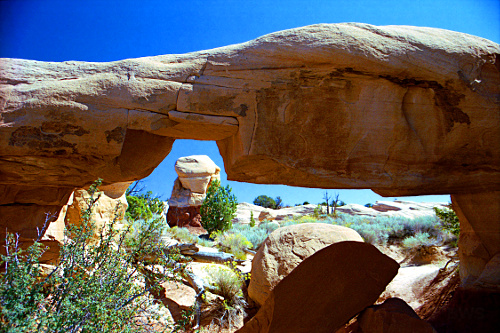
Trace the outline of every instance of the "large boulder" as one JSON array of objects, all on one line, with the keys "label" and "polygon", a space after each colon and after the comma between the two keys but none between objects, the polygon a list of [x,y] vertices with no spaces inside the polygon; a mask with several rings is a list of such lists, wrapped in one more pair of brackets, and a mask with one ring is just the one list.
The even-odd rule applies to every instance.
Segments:
[{"label": "large boulder", "polygon": [[201,221],[200,208],[206,196],[207,189],[210,183],[215,180],[220,180],[220,169],[207,155],[191,155],[193,156],[182,157],[177,160],[175,164],[175,170],[178,176],[175,181],[171,196],[168,203],[167,222],[172,227],[176,226],[181,227],[202,228]]},{"label": "large boulder", "polygon": [[316,252],[332,244],[344,241],[356,241],[363,242],[362,237],[355,231],[349,228],[339,226],[320,223],[306,223],[279,228],[271,233],[257,252],[252,262],[251,279],[248,291],[249,297],[259,305],[262,305],[276,285],[299,265],[302,261]]},{"label": "large boulder", "polygon": [[385,287],[397,273],[399,265],[392,259],[383,254],[370,244],[360,242],[346,241],[333,244],[315,253],[307,258],[288,275],[274,288],[265,302],[256,315],[241,328],[237,333],[278,333],[301,332],[330,333],[334,332],[358,313],[375,302]]}]

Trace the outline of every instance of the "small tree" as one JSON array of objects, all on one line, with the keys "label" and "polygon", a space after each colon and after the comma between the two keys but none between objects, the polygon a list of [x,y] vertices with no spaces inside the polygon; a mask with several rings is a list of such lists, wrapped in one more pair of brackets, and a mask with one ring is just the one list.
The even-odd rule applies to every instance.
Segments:
[{"label": "small tree", "polygon": [[126,213],[127,219],[131,220],[135,220],[139,219],[148,220],[152,218],[154,214],[161,214],[164,209],[164,204],[162,200],[158,197],[154,197],[151,191],[144,193],[138,193],[144,189],[144,187],[138,188],[139,180],[126,190],[126,198],[128,203],[128,207]]},{"label": "small tree", "polygon": [[450,203],[447,208],[441,209],[437,207],[434,207],[434,212],[435,210],[436,216],[442,221],[443,229],[450,232],[458,238],[460,234],[460,225],[459,220],[457,216],[453,210]]},{"label": "small tree", "polygon": [[332,213],[335,218],[336,216],[336,210],[339,205],[340,207],[339,202],[339,193],[336,193],[334,198],[331,203],[332,207],[333,207],[333,211]]},{"label": "small tree", "polygon": [[200,209],[201,221],[202,226],[211,234],[216,231],[221,231],[223,232],[229,230],[232,226],[231,220],[234,218],[237,207],[237,200],[235,196],[231,194],[231,189],[228,185],[225,188],[221,186],[219,181],[216,180],[211,182],[208,188],[206,197]]},{"label": "small tree", "polygon": [[266,195],[260,195],[254,199],[253,204],[266,208],[274,208],[276,205],[276,203],[274,199]]},{"label": "small tree", "polygon": [[253,227],[251,228],[255,227],[256,223],[253,213],[253,211],[251,211],[250,220],[250,227]]},{"label": "small tree", "polygon": [[275,199],[275,204],[273,208],[275,209],[279,209],[283,208],[283,201],[280,196],[277,196]]}]

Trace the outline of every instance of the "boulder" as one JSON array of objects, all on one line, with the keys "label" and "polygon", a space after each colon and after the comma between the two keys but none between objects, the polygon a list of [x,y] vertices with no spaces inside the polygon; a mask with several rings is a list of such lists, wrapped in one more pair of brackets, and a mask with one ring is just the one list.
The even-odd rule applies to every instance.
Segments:
[{"label": "boulder", "polygon": [[169,200],[169,207],[167,213],[167,221],[171,227],[177,226],[180,227],[188,227],[202,230],[200,208],[206,196],[206,191],[210,183],[214,180],[220,180],[220,169],[207,155],[191,155],[193,156],[182,157],[177,160],[175,164],[175,170],[179,177],[175,181],[171,196]]},{"label": "boulder", "polygon": [[358,317],[359,329],[353,333],[399,333],[403,332],[408,333],[437,333],[430,324],[423,320],[415,313],[411,307],[402,300],[398,298],[389,298],[381,304],[368,307]]},{"label": "boulder", "polygon": [[159,298],[164,305],[169,309],[171,315],[175,321],[179,321],[182,317],[182,312],[190,310],[194,305],[196,301],[196,293],[194,289],[179,282],[169,280],[161,284],[162,289],[159,293]]},{"label": "boulder", "polygon": [[385,287],[396,274],[399,266],[395,261],[383,254],[370,244],[351,241],[345,241],[330,245],[309,256],[279,283],[272,291],[256,315],[241,328],[237,333],[277,333],[300,332],[330,333],[335,331],[344,325],[355,315],[374,303]]},{"label": "boulder", "polygon": [[301,263],[305,259],[316,252],[332,244],[344,241],[354,241],[363,242],[362,237],[355,231],[349,228],[333,225],[318,223],[306,223],[280,228],[271,233],[257,252],[252,262],[251,279],[250,284],[248,289],[249,297],[256,302],[259,306],[262,305],[272,290],[278,283]]}]

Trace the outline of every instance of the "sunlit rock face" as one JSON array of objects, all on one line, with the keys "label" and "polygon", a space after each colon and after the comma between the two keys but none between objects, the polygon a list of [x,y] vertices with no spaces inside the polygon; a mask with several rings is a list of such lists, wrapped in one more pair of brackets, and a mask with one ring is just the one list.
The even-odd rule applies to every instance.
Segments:
[{"label": "sunlit rock face", "polygon": [[[2,228],[13,224],[4,217],[14,215],[25,224],[21,229],[32,230],[46,211],[59,211],[74,189],[84,187],[100,177],[106,185],[146,177],[168,154],[175,139],[217,140],[228,179],[256,183],[273,183],[322,188],[369,188],[385,196],[440,194],[471,195],[496,192],[500,187],[500,45],[481,38],[441,29],[401,26],[380,27],[364,24],[350,23],[315,25],[273,33],[246,43],[181,55],[167,55],[101,63],[71,62],[54,63],[15,59],[0,59],[0,188],[0,223]],[[481,221],[463,210],[472,229],[484,229]],[[474,268],[475,275],[496,254],[488,252]],[[486,243],[500,243],[500,234],[495,226]],[[46,196],[48,186],[54,194]]]}]

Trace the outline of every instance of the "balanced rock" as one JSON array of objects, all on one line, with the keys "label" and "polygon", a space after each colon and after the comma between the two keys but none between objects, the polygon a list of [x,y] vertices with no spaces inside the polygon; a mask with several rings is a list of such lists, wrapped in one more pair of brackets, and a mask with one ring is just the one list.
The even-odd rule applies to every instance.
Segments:
[{"label": "balanced rock", "polygon": [[237,333],[279,333],[300,332],[330,333],[345,325],[352,317],[374,303],[385,287],[397,273],[399,266],[394,260],[381,253],[372,245],[366,243],[351,241],[346,241],[333,244],[309,256],[279,283],[272,291],[256,315],[241,328]]},{"label": "balanced rock", "polygon": [[201,223],[200,208],[206,196],[206,191],[210,183],[214,180],[220,180],[220,169],[207,155],[191,155],[193,156],[182,157],[177,160],[175,164],[175,169],[178,177],[175,181],[171,196],[168,202],[169,206],[167,214],[167,220],[170,226],[202,228]]},{"label": "balanced rock", "polygon": [[252,262],[251,279],[248,291],[249,297],[259,305],[262,305],[273,289],[281,280],[291,272],[305,259],[316,252],[332,244],[344,241],[354,241],[363,242],[362,238],[355,230],[341,226],[318,223],[306,223],[280,228],[271,233],[257,252]]}]

